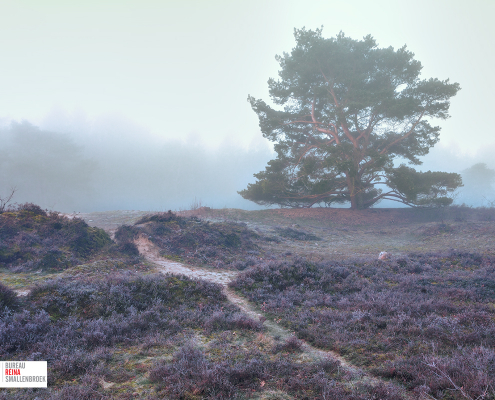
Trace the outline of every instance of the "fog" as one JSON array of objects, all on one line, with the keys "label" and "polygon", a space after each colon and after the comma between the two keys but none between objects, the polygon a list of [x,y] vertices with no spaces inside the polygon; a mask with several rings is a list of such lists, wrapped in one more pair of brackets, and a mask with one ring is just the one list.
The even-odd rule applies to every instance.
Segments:
[{"label": "fog", "polygon": [[[134,210],[153,210],[160,211],[186,209],[200,205],[218,208],[224,207],[250,209],[260,208],[255,204],[244,199],[236,193],[254,180],[253,173],[260,171],[272,156],[270,148],[266,142],[260,140],[247,147],[242,147],[227,139],[221,144],[212,148],[200,135],[191,135],[182,141],[166,141],[155,138],[145,129],[117,116],[106,116],[91,122],[85,121],[69,124],[64,132],[57,131],[56,121],[45,121],[55,129],[43,129],[27,122],[16,122],[0,130],[0,196],[5,196],[11,187],[16,187],[16,192],[13,200],[18,203],[33,202],[45,208],[65,212],[81,212],[125,209]],[[63,126],[63,121],[57,121]]]},{"label": "fog", "polygon": [[[66,212],[82,212],[126,209],[162,211],[188,209],[199,205],[220,208],[258,209],[262,207],[243,199],[237,192],[256,180],[252,174],[263,170],[269,160],[275,157],[268,142],[259,135],[246,147],[226,138],[220,145],[212,145],[200,133],[192,134],[182,140],[165,140],[151,134],[149,130],[119,115],[106,115],[90,120],[82,114],[68,116],[62,112],[53,112],[45,118],[40,128],[26,121],[9,123],[0,129],[0,197],[5,196],[11,188],[17,188],[13,201],[18,203],[33,202],[48,209]],[[464,153],[457,145],[443,145],[439,143],[423,160],[420,170],[437,170],[462,173],[464,185],[455,195],[455,203],[476,206],[491,206],[495,200],[495,172],[491,155],[495,150],[494,144],[472,153]],[[397,207],[398,203],[383,201],[376,207]]]},{"label": "fog", "polygon": [[429,154],[422,159],[423,163],[418,169],[424,171],[430,170],[437,171],[455,172],[461,174],[463,181],[463,187],[459,188],[454,194],[454,203],[459,205],[463,204],[474,207],[488,207],[495,206],[495,160],[492,158],[495,153],[495,142],[483,144],[476,151],[468,152],[455,143],[445,145],[440,141],[436,146],[431,149]]},{"label": "fog", "polygon": [[[494,106],[495,81],[490,79],[495,58],[493,48],[495,2],[483,0],[467,2],[443,0],[418,0],[412,8],[410,2],[386,0],[341,2],[317,0],[309,7],[303,0],[243,1],[172,1],[108,2],[95,1],[73,2],[23,0],[0,3],[0,44],[3,62],[0,77],[0,197],[4,197],[11,187],[18,188],[13,201],[38,203],[45,208],[70,212],[117,209],[162,210],[188,208],[195,202],[212,207],[260,208],[237,195],[273,157],[271,144],[263,139],[258,127],[258,120],[246,101],[248,94],[265,101],[269,99],[267,79],[276,77],[280,67],[274,56],[289,51],[294,45],[293,28],[324,28],[324,37],[333,37],[341,31],[355,40],[371,33],[381,48],[406,46],[424,66],[422,79],[438,78],[460,83],[462,90],[452,100],[449,120],[432,122],[441,126],[440,142],[425,159],[421,169],[464,173],[465,186],[457,192],[456,203],[489,206],[495,199],[493,184],[487,178],[495,164],[491,155],[495,151],[490,116]],[[378,207],[399,206],[394,202],[381,202]],[[484,167],[465,172],[478,163],[486,163]]]}]

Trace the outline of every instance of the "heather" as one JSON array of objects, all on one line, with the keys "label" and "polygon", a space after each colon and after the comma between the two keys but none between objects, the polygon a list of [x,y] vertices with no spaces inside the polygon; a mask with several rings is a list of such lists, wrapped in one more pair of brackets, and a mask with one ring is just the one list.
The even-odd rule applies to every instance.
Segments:
[{"label": "heather", "polygon": [[[93,350],[101,346],[112,346],[118,343],[133,343],[158,330],[162,333],[174,334],[188,328],[212,331],[218,329],[232,329],[239,325],[246,328],[251,320],[239,313],[236,307],[227,303],[220,286],[204,281],[195,281],[183,276],[164,276],[160,274],[140,275],[127,273],[104,280],[85,281],[81,280],[54,280],[35,287],[26,298],[23,311],[5,314],[1,321],[0,357],[11,356],[55,360],[52,350],[60,354],[66,352],[68,348],[58,349],[62,343],[80,350]],[[252,322],[249,329],[260,330],[262,325]]]},{"label": "heather", "polygon": [[253,346],[237,351],[225,333],[210,344],[209,348],[204,351],[187,345],[179,349],[173,356],[172,362],[157,361],[150,372],[150,380],[158,385],[158,393],[165,398],[175,399],[194,398],[206,398],[217,399],[257,397],[263,391],[266,399],[275,398],[287,399],[291,398],[306,399],[327,399],[338,398],[344,400],[355,400],[376,399],[389,400],[401,398],[400,392],[390,385],[384,384],[374,386],[363,384],[354,386],[345,384],[351,376],[342,372],[338,361],[327,359],[314,362],[304,362],[287,353],[271,357]]},{"label": "heather", "polygon": [[12,271],[31,271],[35,270],[50,271],[61,271],[89,260],[100,254],[105,250],[112,250],[116,251],[108,234],[101,229],[89,226],[85,221],[77,218],[70,219],[57,213],[44,211],[39,206],[28,203],[10,209],[6,212],[0,213],[0,268],[7,268]]},{"label": "heather", "polygon": [[[298,399],[398,399],[402,398],[467,399],[494,399],[494,290],[492,246],[493,223],[469,208],[445,219],[416,221],[396,220],[397,216],[413,215],[403,210],[376,210],[351,214],[329,209],[269,210],[254,213],[205,209],[197,213],[210,221],[168,213],[148,215],[136,222],[143,213],[110,213],[124,224],[115,234],[116,245],[111,243],[85,256],[76,256],[78,264],[63,269],[17,269],[22,263],[0,272],[0,358],[49,360],[50,390],[0,390],[0,399],[102,399],[106,398],[181,399],[223,398]],[[227,300],[220,286],[184,277],[150,273],[156,267],[139,254],[136,245],[149,247],[148,239],[168,259],[195,264],[192,271],[233,275],[231,271],[211,271],[198,266],[245,270],[232,285],[250,304],[230,291],[225,292],[244,312]],[[113,230],[117,221],[95,212],[86,221]],[[329,353],[309,348],[308,343],[320,349],[335,351],[350,364],[341,363]],[[377,261],[378,249],[389,251],[390,260]],[[163,261],[160,267],[173,272],[176,264]],[[436,251],[453,243],[459,250],[448,252]],[[70,236],[58,247],[70,252]],[[470,247],[479,248],[480,254],[465,251]],[[257,314],[246,314],[257,308]]]},{"label": "heather", "polygon": [[[0,390],[0,399],[103,399],[107,398],[184,399],[239,399],[263,396],[267,398],[323,399],[334,398],[354,400],[377,399],[391,400],[402,397],[397,388],[387,384],[372,385],[351,383],[360,378],[342,369],[339,362],[333,359],[308,360],[300,354],[301,342],[294,337],[275,341],[263,334],[262,322],[250,318],[228,302],[219,285],[175,275],[152,274],[142,275],[127,272],[103,279],[57,279],[38,285],[22,300],[24,311],[9,311],[0,318],[0,358],[12,360],[48,360],[49,390]],[[102,381],[111,386],[103,388]]]},{"label": "heather", "polygon": [[204,281],[192,280],[186,277],[157,274],[140,275],[127,272],[103,279],[60,279],[48,281],[33,288],[30,294],[22,300],[23,310],[7,309],[0,317],[0,358],[12,360],[48,360],[48,383],[58,391],[70,382],[83,382],[91,372],[112,381],[131,380],[137,375],[126,372],[119,361],[122,357],[121,349],[141,348],[142,353],[162,346],[166,349],[175,348],[185,336],[198,334],[212,335],[225,330],[257,332],[262,329],[261,322],[253,320],[241,313],[237,307],[228,303],[219,285]]},{"label": "heather", "polygon": [[269,316],[296,333],[299,339],[303,339],[318,347],[336,351],[354,364],[365,368],[376,376],[398,381],[413,393],[433,396],[437,398],[464,398],[461,389],[472,398],[494,398],[495,382],[495,260],[493,256],[455,252],[440,254],[413,254],[386,261],[373,260],[333,261],[325,263],[315,263],[300,259],[294,262],[280,262],[252,268],[241,275],[231,285],[258,305]]},{"label": "heather", "polygon": [[288,227],[285,228],[276,228],[275,230],[281,237],[294,240],[306,241],[310,240],[311,241],[318,241],[322,239],[313,234],[311,234],[298,230]]},{"label": "heather", "polygon": [[176,260],[198,265],[205,264],[219,268],[232,268],[241,270],[256,263],[256,257],[261,253],[257,242],[262,239],[258,234],[251,230],[244,224],[229,222],[214,223],[209,221],[202,220],[196,217],[183,217],[169,212],[145,216],[137,221],[133,226],[123,225],[116,232],[115,237],[122,247],[134,241],[139,235],[144,235],[156,245],[161,251],[162,256]]},{"label": "heather", "polygon": [[0,316],[8,312],[17,308],[19,304],[16,293],[11,289],[7,286],[0,282]]}]

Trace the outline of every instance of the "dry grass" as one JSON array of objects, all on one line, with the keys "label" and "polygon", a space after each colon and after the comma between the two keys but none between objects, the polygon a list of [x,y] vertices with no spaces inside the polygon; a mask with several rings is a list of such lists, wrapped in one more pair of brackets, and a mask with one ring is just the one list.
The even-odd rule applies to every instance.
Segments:
[{"label": "dry grass", "polygon": [[[188,217],[193,216],[213,222],[235,222],[246,223],[248,227],[267,238],[276,239],[262,243],[263,253],[276,257],[304,256],[315,260],[342,259],[361,257],[377,257],[381,251],[387,251],[393,256],[401,256],[413,252],[433,252],[453,249],[457,250],[493,254],[495,250],[495,209],[472,209],[465,207],[453,207],[445,210],[389,209],[358,210],[321,208],[303,209],[278,209],[255,211],[248,211],[236,209],[216,209],[200,208],[196,210],[182,211],[177,214]],[[78,215],[92,225],[111,231],[123,224],[132,224],[147,213],[140,211],[112,211]],[[280,235],[277,230],[289,228],[323,239],[319,241],[294,240]]]}]

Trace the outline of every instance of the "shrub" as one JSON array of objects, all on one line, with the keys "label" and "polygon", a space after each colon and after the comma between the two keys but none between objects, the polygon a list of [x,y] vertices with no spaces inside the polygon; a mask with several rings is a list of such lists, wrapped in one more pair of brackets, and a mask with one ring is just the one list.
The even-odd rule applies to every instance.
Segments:
[{"label": "shrub", "polygon": [[277,228],[276,230],[278,234],[279,235],[286,238],[294,240],[309,241],[317,241],[322,240],[322,239],[315,235],[306,233],[305,232],[296,230],[289,227],[285,227],[287,228]]},{"label": "shrub", "polygon": [[122,225],[116,230],[115,235],[115,239],[120,243],[134,242],[132,241],[136,239],[139,233],[139,229],[133,226],[126,225]]},{"label": "shrub", "polygon": [[32,203],[26,203],[19,205],[17,208],[18,211],[31,213],[32,214],[40,216],[47,216],[47,212],[45,211],[39,206]]},{"label": "shrub", "polygon": [[230,315],[222,311],[212,313],[212,316],[205,321],[205,327],[210,330],[233,330],[238,329],[245,330],[261,331],[263,328],[261,323],[250,318],[246,314],[240,313],[234,313]]},{"label": "shrub", "polygon": [[173,213],[170,209],[167,213],[160,213],[145,215],[134,224],[139,225],[144,224],[150,222],[157,222],[159,223],[175,221],[180,225],[184,225],[186,219]]},{"label": "shrub", "polygon": [[0,322],[0,354],[3,355],[27,349],[31,345],[43,340],[50,328],[50,322],[49,315],[42,310],[32,315],[28,311],[24,311],[10,315],[5,316]]},{"label": "shrub", "polygon": [[73,219],[68,229],[70,236],[68,237],[69,245],[76,255],[82,257],[87,257],[101,249],[106,245],[110,245],[111,240],[107,233],[103,230],[98,228],[88,226],[86,222],[80,219]]},{"label": "shrub", "polygon": [[[258,351],[234,351],[224,348],[216,352],[216,360],[210,360],[202,350],[186,345],[176,352],[171,363],[164,360],[156,362],[150,371],[149,377],[150,381],[159,385],[158,389],[165,398],[180,399],[193,397],[210,398],[243,398],[253,396],[253,392],[264,390],[265,383],[270,382],[267,386],[271,386],[289,393],[297,398],[319,398],[332,394],[341,394],[343,400],[352,399],[363,399],[366,397],[356,397],[356,392],[343,389],[335,379],[339,379],[339,361],[325,360],[315,363],[302,363],[286,357],[278,357],[271,359]],[[391,396],[383,399],[393,399]],[[371,391],[376,389],[370,386]]]},{"label": "shrub", "polygon": [[419,395],[431,395],[441,399],[447,393],[451,393],[453,399],[478,398],[492,398],[487,393],[495,387],[495,352],[491,349],[483,347],[477,347],[470,349],[458,349],[448,356],[427,355],[411,357],[410,359],[401,359],[388,363],[376,371],[378,375],[388,378],[394,378],[400,381]]},{"label": "shrub", "polygon": [[6,312],[8,312],[8,309],[13,310],[17,309],[19,305],[19,301],[18,301],[16,293],[11,289],[5,285],[0,282],[0,317]]},{"label": "shrub", "polygon": [[283,351],[292,352],[300,352],[301,350],[302,345],[302,341],[298,340],[296,336],[290,336],[283,342],[285,343],[280,343],[275,346],[273,350],[274,353],[283,352]]},{"label": "shrub", "polygon": [[139,251],[135,243],[129,242],[124,242],[117,247],[120,252],[130,256],[134,256],[136,257],[140,255]]}]

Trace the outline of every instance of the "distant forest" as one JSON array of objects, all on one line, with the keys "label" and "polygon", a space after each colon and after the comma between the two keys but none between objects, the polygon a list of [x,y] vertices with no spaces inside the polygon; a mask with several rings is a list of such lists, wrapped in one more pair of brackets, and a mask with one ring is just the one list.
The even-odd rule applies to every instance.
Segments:
[{"label": "distant forest", "polygon": [[[232,144],[225,144],[213,150],[207,149],[202,141],[168,142],[160,145],[150,140],[139,130],[116,123],[112,128],[104,127],[80,134],[60,133],[41,129],[27,122],[13,124],[0,130],[0,197],[7,195],[12,187],[17,188],[13,201],[18,203],[33,202],[44,208],[67,212],[79,211],[84,212],[123,209],[135,209],[165,211],[169,209],[187,209],[200,204],[216,208],[258,209],[262,207],[244,199],[236,193],[254,180],[253,174],[263,168],[273,156],[269,147],[261,143],[248,149]],[[495,171],[487,164],[463,160],[459,164],[463,169],[452,171],[461,173],[464,185],[455,196],[455,204],[465,204],[473,206],[491,206],[495,200]],[[396,206],[382,201],[377,207]]]}]

